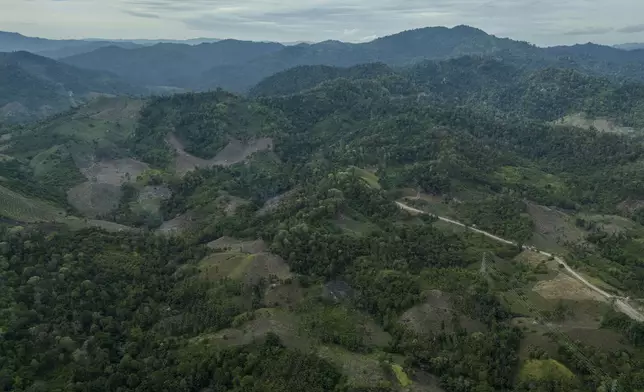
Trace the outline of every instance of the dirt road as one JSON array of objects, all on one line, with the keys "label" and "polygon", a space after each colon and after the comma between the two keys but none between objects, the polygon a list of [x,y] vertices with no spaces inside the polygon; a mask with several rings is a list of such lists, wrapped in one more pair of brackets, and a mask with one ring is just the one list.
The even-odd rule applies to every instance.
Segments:
[{"label": "dirt road", "polygon": [[[544,251],[537,252],[548,257],[552,257],[558,263],[576,279],[592,290],[598,293],[604,297],[610,302],[612,301],[617,309],[631,318],[637,321],[644,322],[644,315],[629,304],[621,297],[615,296],[603,290],[590,282],[569,266],[563,259],[559,257]],[[400,202],[395,202],[400,208],[410,212],[421,214],[426,214],[431,215],[442,221],[466,228],[471,231],[476,232],[502,243],[513,245],[517,245],[517,243],[512,241],[507,240],[482,230],[470,227],[460,222],[447,218],[430,214],[426,212],[409,206]],[[526,246],[522,248],[526,250],[532,250],[533,248]]]}]

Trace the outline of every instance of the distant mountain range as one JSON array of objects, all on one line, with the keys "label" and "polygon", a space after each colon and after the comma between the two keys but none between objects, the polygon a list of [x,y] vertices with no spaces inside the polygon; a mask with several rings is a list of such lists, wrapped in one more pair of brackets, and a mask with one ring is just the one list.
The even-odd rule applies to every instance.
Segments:
[{"label": "distant mountain range", "polygon": [[644,50],[627,51],[606,46],[591,44],[542,48],[523,42],[490,35],[481,30],[467,26],[457,26],[453,28],[435,27],[412,30],[374,40],[370,42],[357,44],[334,41],[288,46],[270,43],[257,43],[229,40],[195,46],[164,44],[129,49],[112,47],[68,57],[61,60],[75,66],[110,72],[132,81],[138,81],[150,85],[166,85],[197,90],[206,90],[218,87],[237,92],[245,92],[266,77],[293,67],[305,65],[322,65],[346,67],[364,63],[381,62],[390,66],[407,66],[423,60],[443,60],[467,55],[492,56],[517,66],[532,68],[557,67],[570,68],[602,76],[644,80]]},{"label": "distant mountain range", "polygon": [[62,59],[65,63],[78,67],[109,72],[120,76],[127,81],[153,86],[173,86],[200,90],[213,86],[204,84],[203,74],[214,67],[249,63],[253,60],[284,49],[283,45],[276,43],[266,43],[230,40],[224,40],[214,43],[205,43],[193,46],[184,44],[159,44],[131,49],[114,46],[104,47],[89,53],[80,54]]},{"label": "distant mountain range", "polygon": [[[90,52],[103,47],[112,46],[129,49],[146,46],[151,46],[159,44],[171,44],[198,45],[206,43],[215,43],[223,40],[216,38],[207,38],[203,37],[183,40],[169,39],[106,39],[96,38],[78,39],[58,40],[30,37],[17,33],[0,31],[0,52],[26,51],[47,57],[57,59]],[[282,45],[295,45],[303,42],[289,42]]]},{"label": "distant mountain range", "polygon": [[146,90],[124,82],[117,77],[100,71],[80,69],[54,60],[23,51],[24,52],[0,53],[0,120],[15,122],[30,119],[42,118],[81,104],[97,95],[145,94]]},{"label": "distant mountain range", "polygon": [[[490,35],[483,31],[469,26],[431,27],[407,31],[359,44],[331,41],[312,44],[302,43],[290,46],[278,43],[200,38],[187,41],[196,45],[172,42],[149,45],[155,41],[138,40],[134,41],[54,40],[27,37],[14,33],[0,33],[0,51],[26,50],[53,58],[59,62],[22,52],[3,55],[5,71],[0,84],[0,110],[14,118],[48,114],[72,106],[90,93],[109,94],[128,94],[162,90],[177,91],[205,91],[217,88],[246,93],[264,79],[294,67],[305,66],[350,67],[361,64],[376,63],[395,69],[409,67],[427,60],[446,60],[469,56],[489,58],[517,69],[530,71],[551,68],[570,69],[616,81],[644,81],[644,49],[623,50],[618,48],[593,44],[541,48],[525,42]],[[340,76],[353,77],[361,69],[346,71],[319,67],[311,80],[308,73],[302,87],[318,79]],[[300,83],[274,78],[253,90],[252,94],[261,94],[267,89],[287,92]],[[299,77],[297,73],[287,75]]]}]

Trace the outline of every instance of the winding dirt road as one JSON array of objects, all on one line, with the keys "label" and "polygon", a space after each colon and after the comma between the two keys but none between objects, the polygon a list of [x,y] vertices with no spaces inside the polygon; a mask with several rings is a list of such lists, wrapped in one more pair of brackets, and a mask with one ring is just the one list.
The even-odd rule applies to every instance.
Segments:
[{"label": "winding dirt road", "polygon": [[[633,319],[640,322],[644,322],[644,315],[627,303],[625,299],[611,294],[603,290],[590,282],[585,278],[571,268],[563,259],[548,252],[536,250],[537,252],[547,257],[551,257],[576,279],[592,290],[598,293],[609,301],[613,303],[618,310]],[[413,213],[431,215],[442,221],[462,227],[474,232],[479,233],[499,242],[511,245],[517,245],[517,243],[512,241],[507,240],[482,230],[468,226],[460,222],[447,218],[431,214],[426,212],[409,206],[400,202],[395,202],[400,208]],[[531,247],[523,246],[524,250],[535,250]]]}]

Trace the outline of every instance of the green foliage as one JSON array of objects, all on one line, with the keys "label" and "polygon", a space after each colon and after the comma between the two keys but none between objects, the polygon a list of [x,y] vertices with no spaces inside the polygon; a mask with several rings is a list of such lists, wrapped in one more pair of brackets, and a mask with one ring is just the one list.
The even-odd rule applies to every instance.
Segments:
[{"label": "green foliage", "polygon": [[494,197],[479,201],[462,203],[458,208],[458,213],[468,224],[474,224],[482,229],[499,235],[504,238],[508,238],[523,243],[530,239],[533,234],[533,224],[532,220],[524,215],[526,211],[526,207],[524,203],[506,196],[504,197]]},{"label": "green foliage", "polygon": [[208,159],[215,157],[219,151],[229,143],[231,138],[243,141],[261,137],[276,137],[289,126],[279,113],[257,102],[249,101],[221,90],[209,93],[177,95],[155,99],[143,109],[142,118],[131,142],[134,147],[134,152],[150,163],[162,166],[168,163],[172,155],[165,141],[167,135],[172,132],[184,145],[186,151],[201,158]]},{"label": "green foliage", "polygon": [[0,54],[0,109],[6,105],[13,106],[0,119],[15,122],[40,118],[63,111],[75,106],[74,100],[70,95],[71,91],[81,103],[89,93],[123,94],[143,92],[143,90],[120,81],[112,75],[85,69],[81,69],[47,58],[26,52],[14,52]]},{"label": "green foliage", "polygon": [[365,325],[366,320],[364,316],[354,310],[349,308],[344,305],[332,305],[319,302],[310,301],[302,304],[300,310],[302,312],[302,328],[311,336],[315,337],[325,344],[334,344],[342,346],[349,350],[358,352],[367,350],[367,342],[368,332]]}]

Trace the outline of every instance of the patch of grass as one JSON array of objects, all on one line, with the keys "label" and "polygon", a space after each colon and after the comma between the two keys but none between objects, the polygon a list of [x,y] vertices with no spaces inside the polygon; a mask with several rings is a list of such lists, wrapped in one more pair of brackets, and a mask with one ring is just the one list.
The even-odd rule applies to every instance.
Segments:
[{"label": "patch of grass", "polygon": [[357,220],[352,217],[343,215],[332,221],[334,225],[347,232],[352,234],[363,235],[378,229],[377,227],[369,222]]},{"label": "patch of grass", "polygon": [[348,384],[355,387],[376,387],[388,383],[387,376],[376,354],[370,354],[368,355],[353,353],[337,346],[321,346],[317,352],[319,356],[330,361],[340,368],[343,374],[347,376]]},{"label": "patch of grass", "polygon": [[549,380],[561,382],[567,384],[573,383],[576,379],[575,375],[563,364],[553,359],[549,359],[545,360],[529,360],[524,363],[519,374],[519,381],[527,383],[533,381],[549,381]]},{"label": "patch of grass", "polygon": [[354,173],[364,180],[369,186],[375,189],[381,189],[381,185],[379,183],[379,178],[373,173],[364,169],[353,166],[350,168],[353,169]]},{"label": "patch of grass", "polygon": [[398,381],[403,388],[408,386],[412,384],[412,382],[401,366],[397,364],[391,364],[391,366],[392,370],[396,377]]},{"label": "patch of grass", "polygon": [[561,179],[553,175],[534,168],[511,166],[503,166],[496,174],[500,179],[507,183],[514,184],[524,184],[538,187],[539,188],[551,191],[557,191],[565,189],[565,185]]},{"label": "patch of grass", "polygon": [[53,205],[43,201],[26,197],[5,187],[0,186],[0,215],[13,220],[30,223],[41,222],[51,222],[56,221],[66,216],[65,211]]},{"label": "patch of grass", "polygon": [[58,188],[65,190],[84,182],[85,178],[75,165],[72,157],[67,148],[61,145],[57,145],[46,150],[37,155],[31,160],[30,165],[34,172],[34,176],[42,183],[46,186]]},{"label": "patch of grass", "polygon": [[268,279],[273,276],[283,280],[291,276],[288,266],[283,259],[275,255],[268,253],[249,254],[238,252],[223,252],[212,254],[201,261],[199,267],[203,276],[208,279],[218,280],[224,278],[228,278],[240,281],[250,284],[258,283],[261,279]]},{"label": "patch of grass", "polygon": [[389,336],[381,329],[367,316],[342,304],[331,305],[312,299],[303,303],[298,307],[298,311],[301,315],[301,328],[310,336],[314,337],[324,344],[336,344],[355,352],[365,352],[370,351],[373,345],[386,346],[389,341]]}]

